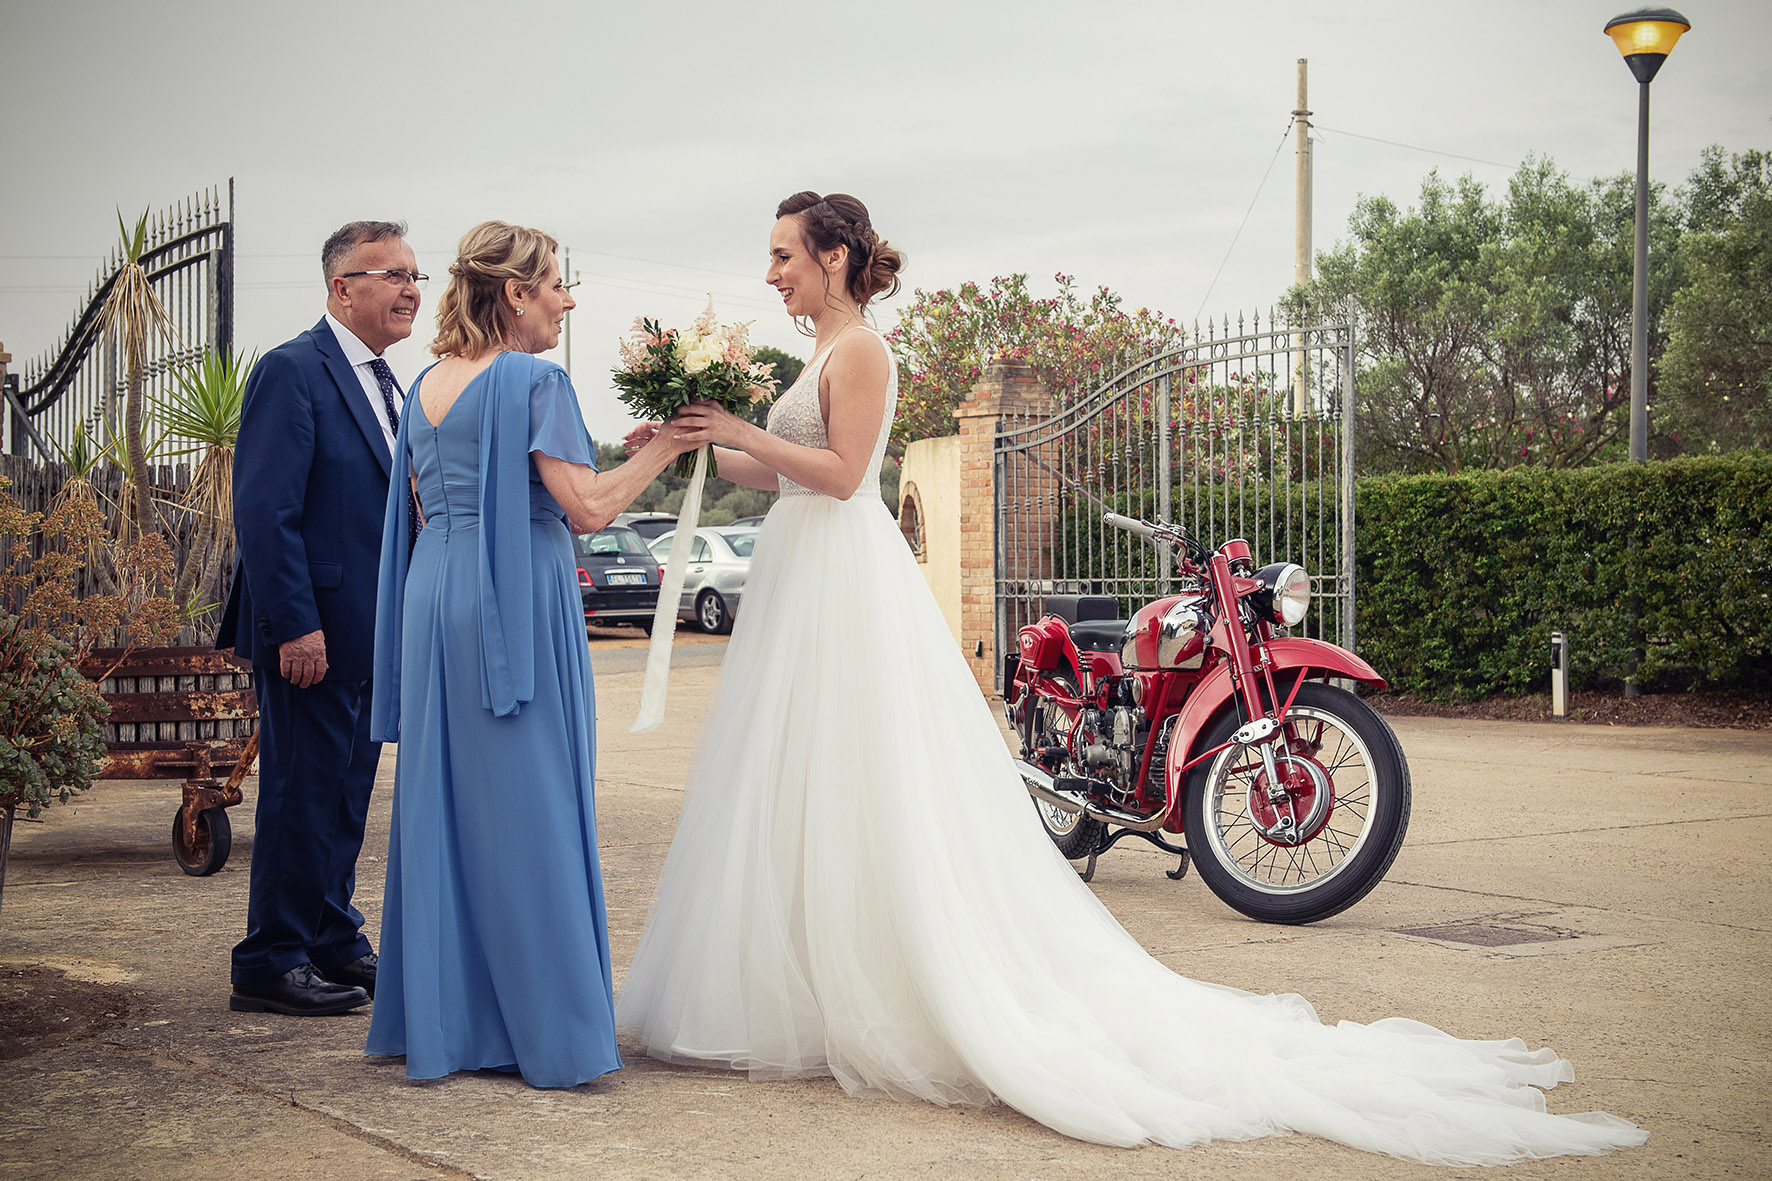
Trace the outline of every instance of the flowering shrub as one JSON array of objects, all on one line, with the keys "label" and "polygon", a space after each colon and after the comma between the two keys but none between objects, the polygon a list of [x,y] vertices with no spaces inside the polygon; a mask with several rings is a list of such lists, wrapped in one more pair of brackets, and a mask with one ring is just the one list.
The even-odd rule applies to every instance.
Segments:
[{"label": "flowering shrub", "polygon": [[[182,616],[176,604],[160,592],[170,581],[173,563],[164,535],[150,532],[112,551],[104,514],[95,502],[79,496],[63,497],[47,515],[24,512],[0,477],[0,536],[7,539],[4,564],[0,566],[0,889],[14,814],[21,808],[32,818],[46,805],[87,789],[99,770],[104,752],[101,720],[110,712],[95,683],[80,674],[80,661],[98,644],[121,640],[126,649],[142,639],[163,640],[177,632]],[[113,594],[78,594],[78,575],[89,554],[111,552],[120,583]]]},{"label": "flowering shrub", "polygon": [[909,440],[955,434],[954,410],[992,363],[1000,361],[1026,363],[1061,403],[1070,403],[1111,378],[1122,362],[1156,353],[1180,341],[1183,332],[1174,322],[1149,309],[1123,310],[1121,297],[1103,286],[1084,299],[1071,276],[1057,273],[1058,295],[1037,299],[1029,290],[1025,273],[994,278],[986,289],[973,282],[929,293],[918,288],[888,338],[900,362],[899,409],[891,440],[896,455]]}]

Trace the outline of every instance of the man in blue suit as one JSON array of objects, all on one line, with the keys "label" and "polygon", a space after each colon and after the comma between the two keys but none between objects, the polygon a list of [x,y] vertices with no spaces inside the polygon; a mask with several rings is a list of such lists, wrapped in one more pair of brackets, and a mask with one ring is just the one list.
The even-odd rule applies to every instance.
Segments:
[{"label": "man in blue suit", "polygon": [[236,449],[234,482],[239,560],[216,646],[232,646],[253,664],[259,707],[259,786],[246,937],[233,949],[231,1009],[306,1015],[338,1014],[368,1003],[374,992],[376,956],[360,929],[363,917],[350,901],[381,744],[369,740],[376,586],[393,442],[404,398],[381,354],[412,331],[423,281],[403,223],[366,221],[347,224],[328,239],[321,254],[328,293],[325,316],[315,327],[260,358],[248,381]]}]

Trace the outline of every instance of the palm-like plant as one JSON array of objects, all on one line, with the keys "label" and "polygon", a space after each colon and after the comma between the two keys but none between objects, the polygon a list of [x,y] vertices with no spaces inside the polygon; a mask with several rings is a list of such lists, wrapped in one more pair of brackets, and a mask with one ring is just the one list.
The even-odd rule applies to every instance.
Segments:
[{"label": "palm-like plant", "polygon": [[[110,447],[98,444],[83,422],[67,446],[52,438],[58,458],[69,470],[69,477],[50,499],[48,516],[54,516],[58,510],[71,505],[78,505],[103,519],[107,514],[103,510],[100,493],[92,478],[94,471],[110,457]],[[114,593],[116,581],[113,554],[106,538],[98,533],[85,538],[82,557],[86,568],[104,593]]]},{"label": "palm-like plant", "polygon": [[194,444],[170,454],[202,453],[181,504],[193,519],[189,550],[173,592],[174,600],[185,607],[188,617],[196,620],[216,604],[196,604],[195,597],[218,584],[218,576],[232,564],[234,536],[232,480],[234,456],[247,378],[257,358],[207,352],[199,361],[174,372],[176,389],[158,401],[152,417],[168,436],[183,436]]},{"label": "palm-like plant", "polygon": [[123,511],[120,523],[124,542],[159,532],[160,526],[148,483],[148,453],[144,434],[143,380],[149,343],[156,334],[176,342],[176,327],[155,293],[141,261],[144,252],[148,214],[145,210],[132,233],[118,214],[124,256],[100,314],[107,340],[120,344],[128,386],[124,412],[123,453],[119,458],[126,458]]}]

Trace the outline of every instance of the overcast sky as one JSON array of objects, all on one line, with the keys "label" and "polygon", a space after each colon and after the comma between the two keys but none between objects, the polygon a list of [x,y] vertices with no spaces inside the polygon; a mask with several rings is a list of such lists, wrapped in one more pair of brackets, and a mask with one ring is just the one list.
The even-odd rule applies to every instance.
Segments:
[{"label": "overcast sky", "polygon": [[[616,340],[638,314],[684,324],[712,294],[723,320],[755,319],[754,340],[807,354],[761,274],[775,202],[797,189],[853,192],[870,205],[877,228],[909,255],[908,284],[930,289],[1025,270],[1044,294],[1060,269],[1180,320],[1270,305],[1293,280],[1293,145],[1282,140],[1294,102],[1297,58],[1308,58],[1316,134],[1315,233],[1318,250],[1334,244],[1363,193],[1412,204],[1430,168],[1500,189],[1527,154],[1547,155],[1578,179],[1634,170],[1636,86],[1601,26],[1630,5],[1543,0],[1216,3],[900,0],[865,5],[689,2],[384,3],[379,0],[272,5],[151,0],[0,0],[0,337],[18,365],[53,345],[116,233],[114,209],[132,214],[235,179],[238,344],[264,350],[314,323],[323,307],[317,248],[333,228],[353,218],[405,218],[422,268],[441,277],[463,230],[492,216],[541,227],[568,245],[581,276],[570,363],[593,434],[611,440],[626,421],[606,382]],[[1762,0],[1680,0],[1692,26],[1653,85],[1652,175],[1677,184],[1711,142],[1733,151],[1772,148],[1772,5]],[[428,361],[429,321],[388,355],[404,383]],[[878,307],[886,329],[909,294]]]}]

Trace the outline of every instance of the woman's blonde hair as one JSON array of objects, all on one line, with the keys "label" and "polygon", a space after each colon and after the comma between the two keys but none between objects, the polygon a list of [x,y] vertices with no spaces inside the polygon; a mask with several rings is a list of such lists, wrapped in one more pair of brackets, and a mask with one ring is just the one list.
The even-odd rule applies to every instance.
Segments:
[{"label": "woman's blonde hair", "polygon": [[494,220],[474,226],[460,240],[457,259],[448,267],[450,279],[437,308],[437,335],[429,347],[432,354],[477,357],[492,348],[507,346],[516,322],[503,297],[507,280],[517,280],[526,291],[538,290],[558,248],[558,240],[541,231]]}]

